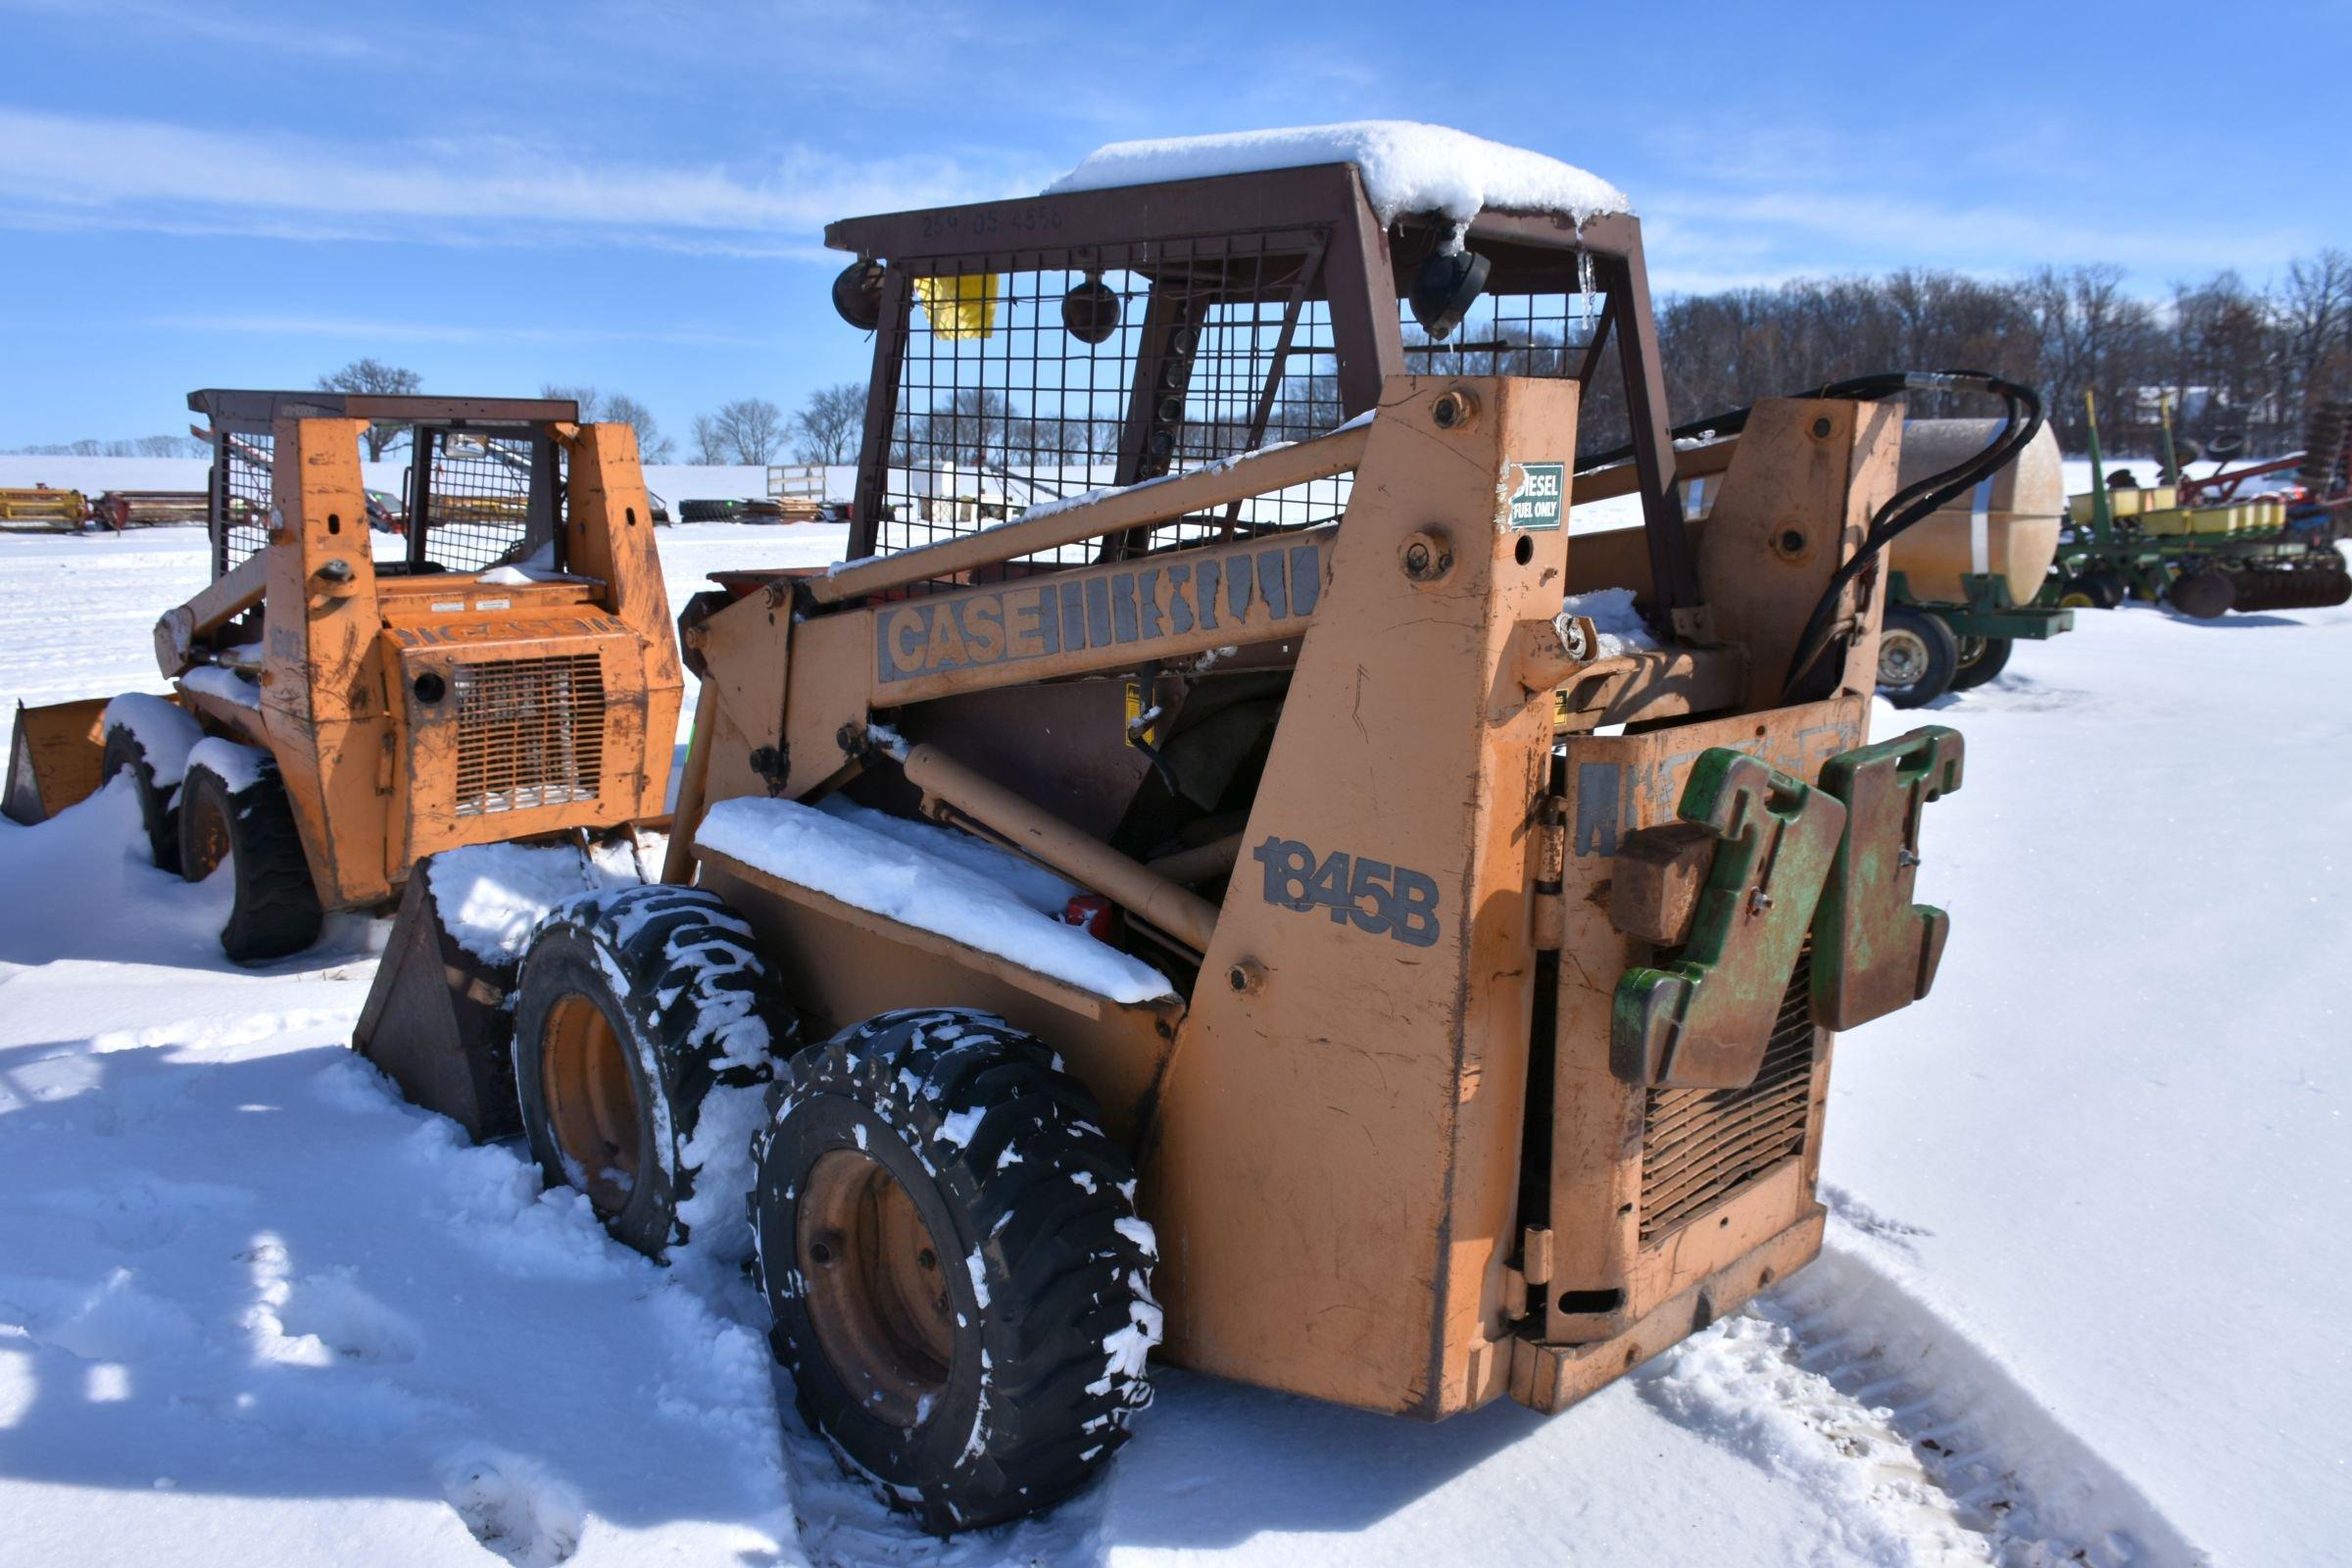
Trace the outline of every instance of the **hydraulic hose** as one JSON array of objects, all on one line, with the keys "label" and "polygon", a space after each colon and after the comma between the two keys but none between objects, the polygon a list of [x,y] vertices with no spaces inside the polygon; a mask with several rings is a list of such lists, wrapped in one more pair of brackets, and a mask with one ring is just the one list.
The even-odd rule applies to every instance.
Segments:
[{"label": "hydraulic hose", "polygon": [[2010,463],[2038,433],[2045,419],[2041,400],[2032,388],[1985,371],[1914,372],[1859,378],[1838,387],[1885,386],[1869,392],[1824,389],[1811,396],[1884,397],[1901,389],[1974,392],[2001,397],[2005,411],[2004,428],[1986,448],[1965,460],[1897,491],[1875,514],[1858,551],[1837,569],[1810,614],[1784,680],[1782,698],[1788,701],[1828,646],[1839,597],[1892,540]]}]

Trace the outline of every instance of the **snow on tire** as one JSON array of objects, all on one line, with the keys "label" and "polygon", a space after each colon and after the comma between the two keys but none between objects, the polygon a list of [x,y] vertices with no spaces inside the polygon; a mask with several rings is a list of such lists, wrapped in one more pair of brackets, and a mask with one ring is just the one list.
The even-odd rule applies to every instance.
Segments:
[{"label": "snow on tire", "polygon": [[554,908],[534,934],[520,965],[514,1053],[523,1131],[549,1184],[582,1188],[614,1238],[653,1256],[691,1241],[716,1256],[741,1256],[750,1247],[744,1200],[751,1183],[751,1151],[774,1063],[798,1043],[798,1020],[757,949],[750,927],[709,891],[657,884],[589,893]]},{"label": "snow on tire", "polygon": [[1144,1361],[1160,1335],[1160,1312],[1149,1290],[1156,1243],[1133,1207],[1134,1174],[1127,1156],[1101,1128],[1095,1100],[1044,1045],[992,1015],[954,1008],[886,1012],[801,1053],[776,1077],[759,1143],[753,1219],[761,1282],[773,1315],[772,1348],[793,1376],[802,1412],[846,1461],[938,1533],[988,1525],[1049,1504],[1079,1487],[1125,1441],[1133,1415],[1151,1401]]},{"label": "snow on tire", "polygon": [[104,711],[101,778],[110,780],[121,772],[131,776],[152,859],[161,870],[178,872],[176,820],[173,800],[182,779],[189,754],[204,735],[195,718],[170,700],[149,694],[131,693],[112,698]]},{"label": "snow on tire", "polygon": [[226,863],[232,882],[232,906],[220,937],[223,951],[234,962],[259,963],[300,952],[318,940],[324,918],[289,799],[270,754],[218,738],[205,738],[190,753],[176,809],[176,867],[187,882],[202,882]]}]

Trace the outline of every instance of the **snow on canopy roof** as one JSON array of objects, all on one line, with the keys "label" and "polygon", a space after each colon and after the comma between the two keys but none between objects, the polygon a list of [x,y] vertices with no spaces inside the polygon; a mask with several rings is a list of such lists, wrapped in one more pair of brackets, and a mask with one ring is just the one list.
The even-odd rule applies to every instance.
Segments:
[{"label": "snow on canopy roof", "polygon": [[1439,126],[1404,121],[1367,121],[1327,125],[1121,142],[1101,147],[1046,189],[1045,195],[1339,163],[1357,167],[1369,200],[1384,224],[1406,213],[1436,212],[1464,222],[1484,208],[1564,214],[1580,223],[1593,215],[1632,212],[1626,194],[1596,175],[1544,155]]}]

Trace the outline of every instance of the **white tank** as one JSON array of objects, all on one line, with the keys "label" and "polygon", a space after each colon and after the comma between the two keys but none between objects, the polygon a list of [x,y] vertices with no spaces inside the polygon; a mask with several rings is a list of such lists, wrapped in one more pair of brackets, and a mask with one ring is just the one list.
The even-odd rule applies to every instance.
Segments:
[{"label": "white tank", "polygon": [[[1889,568],[1903,572],[1912,598],[1929,603],[1967,603],[1962,574],[1995,574],[2006,578],[2015,603],[2028,603],[2038,592],[2055,557],[2067,502],[2059,447],[2053,430],[2046,424],[2010,465],[1899,535],[1888,548]],[[1991,444],[2004,421],[1996,419],[1941,419],[1905,421],[1898,489],[1953,466]]]}]

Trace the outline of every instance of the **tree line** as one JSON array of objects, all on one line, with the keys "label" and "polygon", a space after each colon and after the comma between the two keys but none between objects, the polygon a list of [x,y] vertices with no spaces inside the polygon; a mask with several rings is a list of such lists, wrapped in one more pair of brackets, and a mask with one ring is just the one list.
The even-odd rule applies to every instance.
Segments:
[{"label": "tree line", "polygon": [[[1882,277],[1813,280],[1671,298],[1656,313],[1670,410],[1678,422],[1747,405],[1758,399],[1875,370],[1966,368],[1992,371],[2040,389],[2063,449],[2080,455],[2087,446],[2086,391],[2096,396],[2102,450],[2151,456],[2159,440],[2160,409],[2169,401],[2175,432],[2202,448],[2238,441],[2249,455],[2299,451],[2313,405],[2352,395],[2352,254],[2329,249],[2291,263],[2278,282],[2256,288],[2232,270],[2176,286],[2162,299],[2128,294],[2122,269],[2105,265],[2042,269],[2009,279],[1985,279],[1945,271],[1902,270]],[[1611,377],[1589,393],[1587,420],[1623,428],[1622,389]],[[1915,416],[1984,414],[1983,399],[1912,398]]]},{"label": "tree line", "polygon": [[[2121,267],[2043,268],[2007,279],[1918,270],[1664,297],[1655,312],[1671,415],[1681,422],[1852,375],[1885,369],[1982,368],[2038,387],[2065,451],[2087,450],[2086,391],[2097,397],[2103,449],[2118,456],[2155,451],[2160,408],[2169,400],[2176,433],[2200,448],[2269,455],[2298,450],[2314,404],[2352,396],[2352,254],[2331,248],[2291,262],[2279,279],[2259,288],[2229,270],[2151,299],[2127,292]],[[632,424],[644,461],[756,466],[785,459],[837,465],[855,461],[863,430],[867,392],[860,382],[819,387],[791,412],[761,397],[739,398],[693,417],[683,451],[639,400],[589,386],[543,385],[541,395],[577,400],[583,417]],[[1114,455],[1121,435],[1116,420],[1020,407],[998,389],[963,389],[929,410],[901,410],[893,433],[893,461],[950,459],[984,466],[1016,463],[1027,452]],[[1560,373],[1574,346],[1549,329],[1475,327],[1462,331],[1484,343],[1433,345],[1407,329],[1407,361],[1417,368],[1454,363],[1483,373]],[[1328,376],[1293,375],[1278,390],[1266,438],[1296,438],[1338,423],[1338,392]],[[1581,443],[1591,452],[1625,440],[1625,405],[1613,356],[1606,356],[1584,399]],[[415,370],[363,357],[318,379],[321,390],[413,395],[423,384]],[[21,447],[23,454],[88,456],[203,456],[203,444],[183,435]],[[1223,456],[1246,433],[1219,423],[1181,431],[1182,456]],[[1981,413],[1980,401],[1938,394],[1911,399],[1920,416]],[[382,458],[406,437],[396,425],[367,431],[368,457]]]}]

